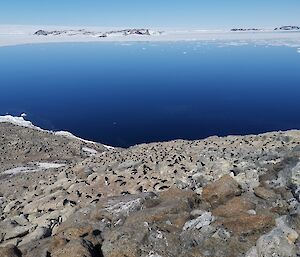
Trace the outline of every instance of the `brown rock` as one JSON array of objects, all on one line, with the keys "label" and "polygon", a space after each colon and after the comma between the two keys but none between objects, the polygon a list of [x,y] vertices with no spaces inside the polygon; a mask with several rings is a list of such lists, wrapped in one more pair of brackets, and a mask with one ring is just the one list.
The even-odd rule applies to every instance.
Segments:
[{"label": "brown rock", "polygon": [[105,238],[101,248],[103,253],[103,256],[108,257],[137,257],[141,256],[141,252],[140,248],[143,244],[143,241],[146,237],[148,233],[148,229],[140,224],[136,224],[135,229],[132,227],[126,227],[118,228],[117,230],[107,231],[107,235],[106,233]]},{"label": "brown rock", "polygon": [[134,251],[133,252],[130,250],[126,251],[117,249],[111,253],[107,255],[104,256],[107,257],[105,256],[109,257],[140,257],[140,254]]},{"label": "brown rock", "polygon": [[261,187],[258,187],[254,188],[254,194],[258,197],[265,200],[269,200],[276,199],[277,197],[276,193],[272,190],[268,189],[265,188],[260,186]]},{"label": "brown rock", "polygon": [[241,235],[242,234],[248,234],[246,235],[257,233],[264,233],[268,231],[274,226],[275,226],[275,221],[273,217],[264,215],[257,215],[243,214],[236,217],[228,218],[218,222],[224,225],[224,227],[232,231],[233,233]]},{"label": "brown rock", "polygon": [[181,253],[178,257],[200,257],[204,256],[202,254],[203,251],[201,249],[197,248],[193,248],[193,249],[188,250],[190,251],[185,251]]},{"label": "brown rock", "polygon": [[22,254],[16,246],[13,245],[9,245],[3,248],[0,248],[0,256],[3,257],[21,257],[22,255]]},{"label": "brown rock", "polygon": [[62,226],[58,229],[57,235],[58,234],[65,238],[69,240],[76,239],[77,239],[84,236],[85,235],[87,235],[93,231],[93,228],[89,225],[85,226],[81,226],[77,224],[76,225],[78,226],[70,227],[64,228],[66,227]]},{"label": "brown rock", "polygon": [[244,198],[238,197],[234,197],[233,199],[229,200],[226,204],[219,206],[215,209],[212,212],[214,216],[227,217],[231,217],[239,215],[243,213],[247,213],[248,210],[255,209],[255,204]]},{"label": "brown rock", "polygon": [[165,201],[166,200],[172,200],[179,201],[191,199],[193,199],[198,196],[192,191],[178,189],[177,187],[173,187],[166,191],[161,192],[159,195],[161,200]]},{"label": "brown rock", "polygon": [[82,240],[73,240],[69,242],[68,243],[56,248],[51,251],[51,257],[92,257],[92,248],[86,241]]},{"label": "brown rock", "polygon": [[202,195],[205,200],[210,203],[213,207],[223,204],[233,197],[241,194],[241,189],[239,185],[232,177],[228,175],[224,175],[224,176],[215,182],[214,182],[203,188],[203,192]]},{"label": "brown rock", "polygon": [[109,231],[104,231],[103,236],[104,240],[102,246],[103,255],[106,257],[137,257],[142,255],[141,248],[145,252],[155,250],[159,256],[162,252],[165,254],[161,256],[177,256],[178,245],[180,245],[178,234],[182,232],[182,228],[189,218],[193,206],[197,206],[198,196],[194,192],[177,189],[170,189],[170,190],[160,193],[158,197],[158,201],[154,202],[151,200],[150,204],[146,204],[151,208],[144,208],[134,213],[127,217],[122,227],[117,227]]},{"label": "brown rock", "polygon": [[56,236],[51,240],[51,244],[49,250],[50,248],[50,252],[53,249],[60,248],[66,245],[68,241],[67,240],[67,239],[57,236]]}]

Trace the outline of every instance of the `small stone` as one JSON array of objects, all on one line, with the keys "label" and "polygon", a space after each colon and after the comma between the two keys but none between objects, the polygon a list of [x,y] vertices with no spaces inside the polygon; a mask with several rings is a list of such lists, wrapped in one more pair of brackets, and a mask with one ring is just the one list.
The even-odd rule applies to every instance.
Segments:
[{"label": "small stone", "polygon": [[265,188],[260,186],[261,187],[258,187],[254,188],[254,194],[258,197],[265,200],[269,200],[276,199],[277,197],[276,193],[272,190],[268,189]]},{"label": "small stone", "polygon": [[204,212],[202,215],[195,219],[189,221],[184,224],[183,230],[191,230],[195,229],[199,230],[203,227],[210,225],[214,220],[214,218],[210,212]]}]

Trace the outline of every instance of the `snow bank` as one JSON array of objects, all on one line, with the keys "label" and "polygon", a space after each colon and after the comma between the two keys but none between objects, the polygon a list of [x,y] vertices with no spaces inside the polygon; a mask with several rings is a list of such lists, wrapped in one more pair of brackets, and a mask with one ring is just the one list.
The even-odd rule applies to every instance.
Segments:
[{"label": "snow bank", "polygon": [[[56,132],[52,132],[56,135],[58,135],[66,137],[77,140],[79,140],[86,143],[91,144],[97,144],[97,143],[92,141],[86,140],[76,136],[69,132],[65,131],[60,131]],[[102,144],[100,144],[104,147],[109,150],[115,149],[115,147],[109,146]]]},{"label": "snow bank", "polygon": [[102,144],[103,146],[104,147],[109,150],[112,150],[116,148],[114,147]]},{"label": "snow bank", "polygon": [[56,132],[52,132],[56,135],[62,136],[72,139],[79,140],[83,142],[92,144],[96,144],[96,142],[85,140],[76,136],[69,132],[65,131],[60,131]]},{"label": "snow bank", "polygon": [[38,127],[33,125],[30,121],[26,121],[23,117],[17,117],[9,115],[4,115],[6,116],[0,116],[0,123],[10,123],[19,126],[26,127],[39,130],[42,131],[42,129]]}]

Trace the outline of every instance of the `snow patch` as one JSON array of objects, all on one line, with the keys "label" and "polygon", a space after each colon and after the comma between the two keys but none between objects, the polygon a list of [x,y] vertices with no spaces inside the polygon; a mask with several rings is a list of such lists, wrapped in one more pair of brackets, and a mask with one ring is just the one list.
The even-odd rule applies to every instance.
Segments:
[{"label": "snow patch", "polygon": [[[54,132],[55,135],[58,135],[73,139],[79,140],[86,143],[91,144],[97,144],[97,143],[92,141],[86,140],[76,136],[69,132],[65,131],[57,131],[59,132]],[[115,147],[109,146],[102,144],[100,144],[104,146],[102,147],[106,147],[105,148],[110,150],[115,149]]]},{"label": "snow patch", "polygon": [[98,154],[98,151],[94,149],[86,147],[84,147],[81,149],[85,152],[89,153],[90,155],[94,155]]},{"label": "snow patch", "polygon": [[43,169],[52,169],[59,168],[65,166],[65,164],[54,163],[40,162],[41,163],[36,163],[34,164],[38,166],[38,168]]},{"label": "snow patch", "polygon": [[39,171],[38,169],[34,169],[33,167],[19,167],[11,169],[10,169],[3,172],[2,174],[9,175],[16,175],[22,173],[27,173]]},{"label": "snow patch", "polygon": [[91,141],[85,140],[76,136],[69,132],[65,131],[59,131],[57,132],[52,132],[56,135],[67,137],[67,138],[79,140],[83,142],[92,144],[96,144],[95,142]]},{"label": "snow patch", "polygon": [[103,146],[104,147],[109,150],[114,150],[116,148],[114,147],[102,144]]},{"label": "snow patch", "polygon": [[14,176],[22,173],[29,173],[38,172],[50,169],[56,169],[65,166],[65,164],[54,163],[40,162],[36,162],[38,163],[33,163],[29,164],[32,166],[26,166],[18,167],[4,171],[2,174]]}]

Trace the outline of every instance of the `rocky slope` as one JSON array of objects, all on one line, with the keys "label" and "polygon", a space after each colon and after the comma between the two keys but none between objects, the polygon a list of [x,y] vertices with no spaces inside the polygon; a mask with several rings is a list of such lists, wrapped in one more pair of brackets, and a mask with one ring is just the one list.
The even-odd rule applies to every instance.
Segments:
[{"label": "rocky slope", "polygon": [[0,256],[5,257],[91,257],[101,256],[108,257],[171,257],[175,256],[198,257],[267,257],[271,256],[290,257],[299,256],[300,210],[299,204],[300,166],[300,131],[275,132],[259,135],[219,137],[211,137],[204,140],[194,141],[179,140],[170,142],[138,145],[127,149],[115,149],[59,134],[38,130],[33,127],[23,127],[8,123],[0,123]]}]

